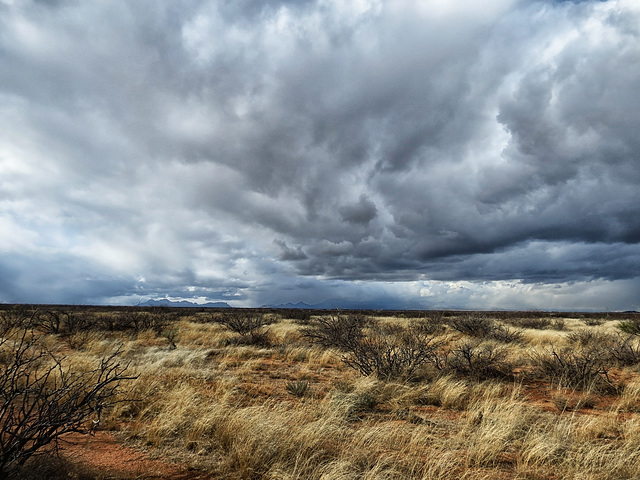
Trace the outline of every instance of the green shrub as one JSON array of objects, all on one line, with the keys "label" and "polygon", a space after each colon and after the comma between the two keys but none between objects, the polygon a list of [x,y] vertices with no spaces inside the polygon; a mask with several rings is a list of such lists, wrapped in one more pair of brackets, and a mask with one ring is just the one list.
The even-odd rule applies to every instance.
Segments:
[{"label": "green shrub", "polygon": [[308,391],[309,385],[308,381],[289,381],[286,386],[286,391],[293,396],[298,397],[303,397]]}]

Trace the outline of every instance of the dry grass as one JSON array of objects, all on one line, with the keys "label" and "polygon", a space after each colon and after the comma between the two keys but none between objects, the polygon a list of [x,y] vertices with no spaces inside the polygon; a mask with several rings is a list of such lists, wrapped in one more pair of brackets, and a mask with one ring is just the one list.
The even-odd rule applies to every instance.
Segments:
[{"label": "dry grass", "polygon": [[[172,320],[178,332],[175,349],[158,330],[122,331],[93,330],[66,335],[45,333],[47,344],[63,352],[74,367],[80,369],[120,347],[123,359],[139,377],[126,385],[123,401],[110,412],[101,427],[115,432],[120,439],[157,457],[190,467],[195,474],[224,479],[481,479],[631,479],[640,477],[640,374],[637,366],[611,367],[611,381],[617,385],[614,392],[569,389],[544,378],[530,361],[530,353],[552,344],[559,350],[571,345],[567,335],[579,329],[613,334],[616,326],[610,321],[588,327],[581,319],[565,319],[565,330],[523,328],[521,343],[499,344],[514,372],[513,376],[480,381],[445,367],[455,346],[471,338],[448,326],[433,334],[441,344],[442,367],[426,366],[419,379],[363,377],[340,360],[344,352],[315,345],[301,335],[302,325],[291,319],[272,317],[267,328],[271,345],[248,345],[233,341],[235,334],[203,312]],[[409,324],[407,319],[384,317],[385,330]],[[290,392],[295,384],[307,386],[299,396]]]}]

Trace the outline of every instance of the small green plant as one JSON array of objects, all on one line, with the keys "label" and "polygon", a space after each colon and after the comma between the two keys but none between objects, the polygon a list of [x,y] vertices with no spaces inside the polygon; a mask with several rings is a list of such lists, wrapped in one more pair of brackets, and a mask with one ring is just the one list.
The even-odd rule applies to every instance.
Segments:
[{"label": "small green plant", "polygon": [[640,320],[636,319],[630,319],[628,320],[624,320],[619,322],[617,326],[622,332],[634,335],[640,335]]},{"label": "small green plant", "polygon": [[300,398],[306,395],[309,389],[309,381],[291,381],[287,383],[286,388],[287,392],[292,396]]}]

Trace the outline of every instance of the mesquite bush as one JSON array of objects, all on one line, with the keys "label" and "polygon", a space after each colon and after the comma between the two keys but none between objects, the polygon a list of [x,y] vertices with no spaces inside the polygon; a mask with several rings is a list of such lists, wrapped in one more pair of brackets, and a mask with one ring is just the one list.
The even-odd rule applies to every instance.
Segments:
[{"label": "mesquite bush", "polygon": [[61,435],[70,432],[88,433],[97,427],[104,409],[118,402],[118,395],[121,382],[138,378],[127,374],[127,365],[121,365],[117,359],[117,352],[102,359],[99,364],[89,371],[75,371],[63,363],[64,359],[58,357],[41,344],[39,334],[27,326],[1,332],[0,343],[0,478],[6,478],[19,470],[29,458],[44,451],[46,447],[57,442]]}]

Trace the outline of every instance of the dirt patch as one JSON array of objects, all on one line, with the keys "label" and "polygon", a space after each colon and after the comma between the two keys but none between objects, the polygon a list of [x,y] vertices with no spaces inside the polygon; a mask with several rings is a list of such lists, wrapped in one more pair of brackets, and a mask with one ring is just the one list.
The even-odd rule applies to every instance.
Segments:
[{"label": "dirt patch", "polygon": [[99,473],[102,478],[114,477],[124,479],[146,479],[207,480],[211,477],[174,464],[149,458],[145,452],[121,445],[110,432],[97,432],[93,435],[83,435],[75,433],[63,436],[60,443],[60,456],[68,462]]}]

